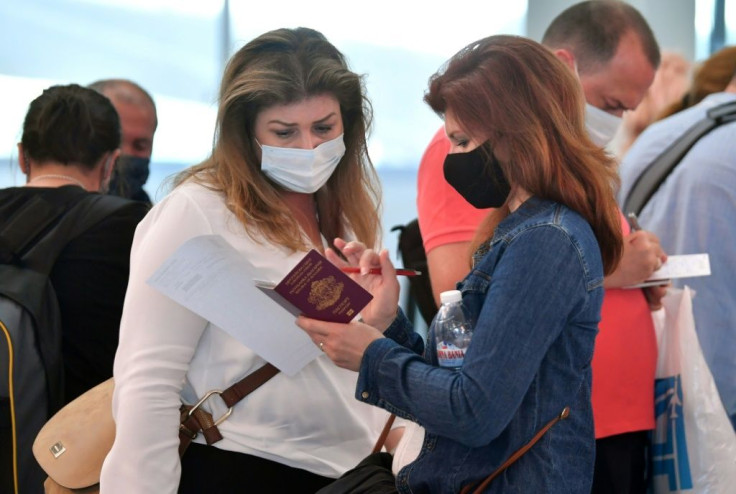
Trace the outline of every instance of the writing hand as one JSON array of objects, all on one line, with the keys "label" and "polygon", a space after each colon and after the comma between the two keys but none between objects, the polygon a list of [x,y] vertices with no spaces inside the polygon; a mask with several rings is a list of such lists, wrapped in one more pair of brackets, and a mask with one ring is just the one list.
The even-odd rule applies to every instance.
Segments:
[{"label": "writing hand", "polygon": [[648,231],[640,230],[629,234],[624,240],[624,248],[622,257],[616,270],[604,279],[604,288],[618,288],[641,283],[650,277],[667,259],[667,255],[661,247],[657,236]]},{"label": "writing hand", "polygon": [[[349,265],[332,250],[326,250],[327,259],[341,267],[350,265],[359,267],[362,274],[350,274],[352,278],[373,295],[373,299],[361,312],[361,317],[365,322],[381,331],[385,331],[396,317],[400,288],[394,267],[389,258],[388,252],[385,248],[380,252],[368,249],[361,242],[346,242],[341,239],[335,239],[334,246],[340,250],[345,258],[349,260]],[[370,269],[380,268],[380,274],[369,274]]]}]

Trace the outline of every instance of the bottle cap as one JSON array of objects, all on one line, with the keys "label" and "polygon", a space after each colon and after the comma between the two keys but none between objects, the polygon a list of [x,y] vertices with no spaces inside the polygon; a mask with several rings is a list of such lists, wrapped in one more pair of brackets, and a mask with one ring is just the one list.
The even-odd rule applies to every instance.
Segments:
[{"label": "bottle cap", "polygon": [[440,300],[442,304],[446,304],[458,302],[462,302],[462,293],[458,290],[451,290],[445,291],[440,293]]}]

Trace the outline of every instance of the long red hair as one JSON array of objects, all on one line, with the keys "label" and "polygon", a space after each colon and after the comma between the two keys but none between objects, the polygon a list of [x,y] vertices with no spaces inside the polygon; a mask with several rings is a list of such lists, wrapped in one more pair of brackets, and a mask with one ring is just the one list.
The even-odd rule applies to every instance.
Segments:
[{"label": "long red hair", "polygon": [[[480,142],[503,139],[510,158],[500,164],[508,181],[533,195],[563,204],[582,215],[591,226],[599,243],[605,274],[612,272],[618,264],[623,248],[619,212],[613,192],[618,180],[612,158],[588,138],[584,123],[584,97],[579,83],[572,72],[545,47],[529,39],[516,36],[499,35],[486,38],[469,45],[451,58],[442,70],[433,76],[425,100],[440,116],[450,109],[469,135]],[[488,238],[495,227],[509,212],[506,206],[492,212],[479,230],[479,241]]]}]

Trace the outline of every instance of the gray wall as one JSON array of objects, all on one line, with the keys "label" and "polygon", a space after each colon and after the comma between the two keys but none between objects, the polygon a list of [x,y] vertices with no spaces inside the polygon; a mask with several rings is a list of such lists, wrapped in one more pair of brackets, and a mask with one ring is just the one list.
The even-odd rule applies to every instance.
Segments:
[{"label": "gray wall", "polygon": [[[694,25],[695,11],[695,0],[629,0],[628,2],[638,9],[646,19],[654,32],[662,50],[668,50],[678,52],[690,61],[695,59],[695,29]],[[527,29],[527,35],[534,40],[540,41],[544,31],[553,18],[566,8],[575,3],[579,0],[528,0]]]}]

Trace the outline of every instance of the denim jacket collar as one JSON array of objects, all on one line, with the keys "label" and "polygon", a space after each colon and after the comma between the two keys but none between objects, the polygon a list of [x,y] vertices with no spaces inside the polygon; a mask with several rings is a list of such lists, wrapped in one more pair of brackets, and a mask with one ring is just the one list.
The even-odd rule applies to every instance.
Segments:
[{"label": "denim jacket collar", "polygon": [[541,211],[548,208],[554,207],[555,203],[549,200],[543,199],[536,196],[531,196],[525,201],[514,211],[505,218],[496,228],[493,238],[502,238],[529,218],[535,216]]},{"label": "denim jacket collar", "polygon": [[540,198],[536,196],[531,196],[499,223],[494,230],[493,236],[479,245],[472,257],[474,266],[487,254],[493,244],[503,240],[519,226],[524,223],[527,219],[536,215],[540,212],[548,208],[554,207],[555,203],[549,200]]}]

